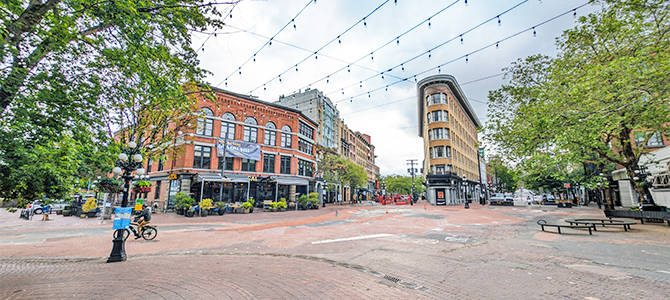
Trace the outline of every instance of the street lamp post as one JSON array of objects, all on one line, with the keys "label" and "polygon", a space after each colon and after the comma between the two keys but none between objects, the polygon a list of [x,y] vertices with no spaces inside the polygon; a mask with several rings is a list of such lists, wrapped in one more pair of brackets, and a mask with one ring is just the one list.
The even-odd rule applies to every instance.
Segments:
[{"label": "street lamp post", "polygon": [[467,185],[468,187],[467,179],[464,173],[462,179],[464,193],[465,199],[465,209],[469,209],[469,207],[467,195]]},{"label": "street lamp post", "polygon": [[[121,207],[127,207],[130,190],[130,183],[133,178],[132,172],[135,171],[138,176],[145,174],[145,170],[143,167],[143,158],[141,154],[140,155],[141,149],[135,142],[129,142],[127,148],[122,148],[122,153],[118,154],[118,159],[112,172],[116,175],[120,175],[124,182],[124,193],[121,205]],[[112,262],[125,261],[126,259],[125,247],[124,243],[130,233],[126,236],[127,229],[117,229],[114,234],[113,249],[107,262]]]}]

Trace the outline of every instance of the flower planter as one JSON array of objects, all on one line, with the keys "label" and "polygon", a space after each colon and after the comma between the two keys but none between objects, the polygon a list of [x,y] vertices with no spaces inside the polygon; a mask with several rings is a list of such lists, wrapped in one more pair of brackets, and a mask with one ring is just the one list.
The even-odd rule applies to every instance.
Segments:
[{"label": "flower planter", "polygon": [[94,211],[92,212],[87,212],[86,214],[88,218],[95,218],[97,214],[98,213]]},{"label": "flower planter", "polygon": [[202,210],[201,215],[201,217],[205,217],[209,214],[209,210]]},{"label": "flower planter", "polygon": [[277,212],[278,209],[276,208],[271,208],[270,210],[273,212]]},{"label": "flower planter", "polygon": [[211,210],[208,210],[208,214],[211,215],[215,215],[216,213],[217,212],[213,209],[209,209]]},{"label": "flower planter", "polygon": [[71,216],[71,210],[63,210],[62,213],[63,216],[66,217]]},{"label": "flower planter", "polygon": [[184,215],[184,208],[179,208],[175,209],[175,212],[179,215]]},{"label": "flower planter", "polygon": [[185,211],[185,217],[193,217],[194,215],[194,211],[187,210],[189,211]]},{"label": "flower planter", "polygon": [[218,215],[220,216],[225,214],[225,209],[219,209],[218,211]]},{"label": "flower planter", "polygon": [[286,208],[279,208],[280,213],[281,212],[285,212],[286,210]]},{"label": "flower planter", "polygon": [[246,214],[250,213],[250,209],[243,209],[243,213]]}]

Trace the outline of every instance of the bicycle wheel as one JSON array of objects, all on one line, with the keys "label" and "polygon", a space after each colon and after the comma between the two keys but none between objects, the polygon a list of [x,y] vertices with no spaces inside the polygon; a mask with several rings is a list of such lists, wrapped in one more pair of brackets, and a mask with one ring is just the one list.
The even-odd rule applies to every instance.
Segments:
[{"label": "bicycle wheel", "polygon": [[146,240],[153,240],[157,235],[157,229],[153,227],[147,227],[149,226],[145,227],[143,233],[142,232],[142,237]]}]

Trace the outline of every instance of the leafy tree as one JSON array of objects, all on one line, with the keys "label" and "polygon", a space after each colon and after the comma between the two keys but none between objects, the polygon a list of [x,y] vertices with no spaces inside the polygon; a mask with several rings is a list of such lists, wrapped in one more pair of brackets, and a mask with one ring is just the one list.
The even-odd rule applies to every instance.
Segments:
[{"label": "leafy tree", "polygon": [[[383,177],[382,179],[386,184],[386,190],[393,193],[402,194],[411,194],[412,188],[412,180],[411,176],[404,176],[395,174]],[[414,178],[415,188],[415,192],[418,194],[425,192],[425,187],[421,184],[424,180],[422,176],[419,176]]]},{"label": "leafy tree", "polygon": [[[197,0],[129,1],[74,1],[48,0],[44,1],[5,1],[0,4],[0,55],[1,59],[0,82],[0,166],[3,170],[0,180],[2,197],[32,198],[37,193],[56,195],[67,194],[75,177],[90,177],[96,172],[108,172],[113,164],[108,158],[118,153],[118,145],[112,142],[113,131],[121,128],[129,135],[120,137],[120,141],[134,140],[141,144],[151,144],[158,154],[165,143],[160,137],[172,136],[170,130],[179,131],[176,126],[167,124],[183,124],[178,117],[195,107],[193,95],[202,91],[202,80],[207,73],[199,68],[196,54],[191,47],[191,32],[220,26],[216,5],[225,3],[210,3]],[[45,185],[44,189],[34,188],[38,185]]]},{"label": "leafy tree", "polygon": [[[353,189],[365,186],[367,180],[367,176],[363,167],[358,166],[349,160],[336,155],[328,155],[322,159],[320,163],[320,168],[323,173],[323,177],[328,183],[348,184]],[[328,188],[332,188],[331,184]]]},{"label": "leafy tree", "polygon": [[493,173],[497,181],[493,184],[501,191],[513,192],[517,189],[518,185],[517,175],[515,171],[509,167],[503,162],[501,158],[497,157],[492,157],[489,163],[489,167]]},{"label": "leafy tree", "polygon": [[667,135],[670,123],[670,107],[668,101],[670,94],[670,9],[668,1],[658,0],[612,1],[591,1],[602,5],[604,9],[580,18],[576,27],[565,31],[557,41],[558,53],[556,58],[538,55],[519,60],[506,69],[510,84],[489,93],[489,119],[486,128],[490,140],[499,146],[514,159],[524,160],[539,155],[557,155],[568,154],[572,163],[590,162],[599,165],[613,163],[624,167],[632,185],[636,187],[640,195],[648,194],[647,188],[636,181],[634,172],[647,143],[655,132]]}]

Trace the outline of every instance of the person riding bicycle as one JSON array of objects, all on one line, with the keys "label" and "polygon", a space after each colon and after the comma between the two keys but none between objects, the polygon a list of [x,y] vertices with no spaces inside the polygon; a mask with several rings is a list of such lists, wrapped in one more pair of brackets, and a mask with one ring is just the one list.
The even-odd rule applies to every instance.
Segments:
[{"label": "person riding bicycle", "polygon": [[151,217],[151,213],[146,204],[142,204],[142,209],[137,217],[135,217],[134,221],[138,223],[138,233],[135,239],[140,238],[143,232],[143,228],[146,224],[150,223]]}]

